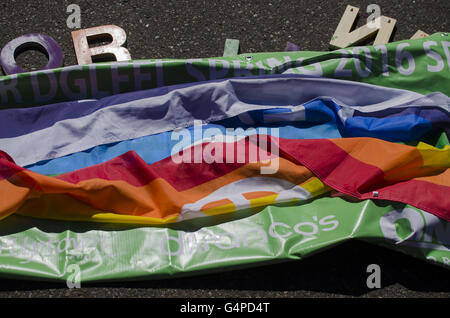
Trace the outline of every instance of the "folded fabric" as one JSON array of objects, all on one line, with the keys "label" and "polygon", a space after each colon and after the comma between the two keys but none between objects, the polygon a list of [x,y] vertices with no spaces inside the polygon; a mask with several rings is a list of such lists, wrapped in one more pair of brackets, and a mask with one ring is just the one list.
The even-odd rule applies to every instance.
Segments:
[{"label": "folded fabric", "polygon": [[332,189],[358,199],[380,199],[407,203],[446,219],[450,220],[450,146],[440,149],[422,143],[415,147],[392,143],[372,138],[350,138],[301,140],[277,138],[264,135],[254,135],[232,142],[212,142],[196,144],[150,166],[132,151],[107,162],[54,177],[41,175],[17,166],[7,154],[3,153],[0,162],[1,189],[0,212],[2,217],[17,212],[37,217],[79,220],[99,220],[112,222],[165,223],[179,221],[191,218],[224,213],[276,203],[302,201],[328,192]]},{"label": "folded fabric", "polygon": [[[200,83],[172,90],[165,88],[166,94],[151,90],[125,96],[112,96],[98,101],[50,105],[29,109],[10,109],[0,111],[0,149],[8,153],[22,166],[86,150],[99,145],[137,138],[170,130],[192,126],[197,119],[207,123],[225,119],[254,110],[272,110],[261,114],[263,123],[286,121],[336,121],[344,136],[366,136],[387,138],[391,140],[412,140],[434,128],[449,124],[449,98],[440,92],[426,96],[412,92],[347,81],[321,78],[304,77],[299,75],[278,75],[240,79],[232,79]],[[378,119],[378,117],[363,118],[374,111],[378,116],[385,111],[391,113],[390,117]]]}]

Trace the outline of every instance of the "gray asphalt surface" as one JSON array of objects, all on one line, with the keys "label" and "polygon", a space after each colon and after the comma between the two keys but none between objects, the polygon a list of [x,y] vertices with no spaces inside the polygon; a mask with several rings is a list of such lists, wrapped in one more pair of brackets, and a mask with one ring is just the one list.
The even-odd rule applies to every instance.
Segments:
[{"label": "gray asphalt surface", "polygon": [[[1,4],[0,27],[0,48],[16,37],[29,33],[42,33],[52,36],[64,50],[64,65],[75,65],[76,61],[71,39],[70,31],[66,25],[66,6],[73,2],[81,7],[82,28],[111,24],[118,25],[126,31],[128,39],[127,46],[133,59],[150,58],[184,58],[221,56],[226,38],[240,39],[241,52],[283,51],[287,41],[298,44],[303,50],[327,51],[329,41],[347,4],[359,7],[362,14],[369,3],[379,4],[383,15],[398,19],[392,41],[410,38],[418,29],[431,33],[450,30],[450,0],[387,1],[383,0],[316,1],[298,0],[246,0],[208,1],[204,0],[176,1],[159,0],[147,1],[126,0],[120,1],[83,1],[79,0],[59,1],[3,0]],[[0,297],[236,297],[429,297],[450,297],[450,271],[396,252],[354,240],[304,260],[229,272],[169,280],[109,283],[83,285],[81,289],[69,289],[63,284],[0,279]],[[35,70],[47,63],[45,56],[38,51],[26,51],[16,58],[25,70]],[[379,264],[382,272],[382,289],[371,290],[366,287],[367,266],[373,263]],[[362,15],[357,26],[366,23]]]}]

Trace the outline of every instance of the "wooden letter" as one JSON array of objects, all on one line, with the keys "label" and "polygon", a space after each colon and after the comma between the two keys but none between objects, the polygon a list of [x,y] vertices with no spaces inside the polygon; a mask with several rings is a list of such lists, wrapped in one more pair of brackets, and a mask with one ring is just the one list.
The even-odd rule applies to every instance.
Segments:
[{"label": "wooden letter", "polygon": [[[114,55],[117,61],[122,61],[131,60],[130,52],[122,46],[126,41],[126,32],[121,28],[114,25],[104,25],[106,26],[101,26],[78,30],[76,31],[72,31],[72,38],[77,58],[78,65],[89,64],[93,63],[92,56],[97,56]],[[112,39],[112,42],[106,45],[89,48],[88,42],[88,38],[92,39],[105,37],[105,35],[110,35]]]},{"label": "wooden letter", "polygon": [[225,57],[234,56],[239,54],[239,40],[233,39],[226,39],[223,56]]},{"label": "wooden letter", "polygon": [[420,30],[419,30],[409,39],[416,39],[423,38],[428,36],[430,35]]},{"label": "wooden letter", "polygon": [[49,60],[47,64],[43,69],[51,69],[60,67],[63,62],[63,53],[61,48],[54,39],[49,36],[41,34],[27,34],[14,39],[6,44],[0,54],[0,64],[7,75],[25,72],[16,62],[15,56],[19,53],[31,49],[40,50],[47,54]]},{"label": "wooden letter", "polygon": [[376,34],[376,36],[373,45],[379,45],[388,43],[394,27],[396,23],[395,19],[383,16],[376,18],[365,25],[355,30],[351,31],[351,28],[358,14],[359,8],[348,5],[342,17],[330,42],[330,47],[334,49],[340,49],[355,45],[367,39]]}]

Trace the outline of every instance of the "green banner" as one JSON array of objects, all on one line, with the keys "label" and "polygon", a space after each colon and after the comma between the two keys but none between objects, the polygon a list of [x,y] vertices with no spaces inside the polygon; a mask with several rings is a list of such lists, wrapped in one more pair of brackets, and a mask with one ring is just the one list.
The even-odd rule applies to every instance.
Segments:
[{"label": "green banner", "polygon": [[285,52],[244,54],[228,57],[190,59],[150,60],[70,66],[58,69],[32,72],[0,77],[0,109],[16,107],[29,107],[58,102],[102,97],[120,93],[170,85],[233,77],[271,74],[292,73],[358,81],[378,85],[410,90],[425,94],[439,91],[450,96],[450,36],[446,33],[435,33],[431,37],[396,42],[378,46],[356,47],[327,52]]},{"label": "green banner", "polygon": [[[235,269],[295,259],[300,259],[332,247],[350,239],[359,239],[388,247],[446,267],[450,266],[450,229],[447,223],[433,215],[410,206],[380,201],[366,201],[351,203],[339,198],[329,198],[325,197],[304,205],[286,206],[269,206],[260,211],[239,211],[240,219],[229,221],[217,218],[180,224],[175,227],[133,227],[115,224],[94,224],[40,220],[18,215],[11,216],[0,223],[0,272],[8,277],[38,277],[42,279],[69,279],[73,273],[69,269],[75,265],[79,267],[81,281],[89,281],[142,278],[149,279],[172,277]],[[213,221],[217,224],[206,224]]]}]

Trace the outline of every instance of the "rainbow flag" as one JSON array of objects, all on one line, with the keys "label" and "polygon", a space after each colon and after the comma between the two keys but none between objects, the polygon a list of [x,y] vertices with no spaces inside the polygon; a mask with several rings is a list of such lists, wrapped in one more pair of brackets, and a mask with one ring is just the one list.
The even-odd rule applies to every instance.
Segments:
[{"label": "rainbow flag", "polygon": [[[73,103],[56,104],[28,109],[3,109],[3,146],[15,154],[3,154],[1,173],[3,198],[0,214],[3,218],[15,212],[33,216],[75,220],[93,220],[158,224],[183,220],[195,217],[235,211],[259,205],[305,200],[332,190],[360,199],[380,199],[406,203],[428,211],[448,220],[450,151],[448,145],[441,150],[421,142],[413,147],[370,138],[323,139],[322,130],[337,137],[368,135],[387,139],[408,141],[450,125],[449,107],[450,99],[442,93],[434,93],[427,96],[403,90],[385,88],[341,80],[304,77],[297,75],[278,75],[200,83],[167,89],[162,93],[157,89],[142,92],[139,97],[129,94],[111,97],[86,103],[81,111],[75,111]],[[277,161],[278,166],[272,175],[266,176],[256,168],[265,160]],[[115,152],[121,154],[105,161],[93,155],[99,147],[115,153],[109,148],[120,148]],[[260,159],[263,129],[271,137],[264,141],[277,151],[275,155],[266,148],[266,159]],[[188,136],[183,145],[166,142],[166,153],[156,146],[170,140],[179,140],[182,132]],[[176,148],[184,148],[190,159],[175,163]],[[79,155],[82,150],[85,155],[98,161],[80,166]],[[15,156],[25,164],[39,160],[28,170],[13,164]],[[53,169],[49,176],[32,172],[50,164]],[[55,168],[54,160],[64,162],[67,172],[63,173]],[[201,126],[186,126],[202,117]],[[242,124],[259,126],[243,131]],[[360,99],[350,95],[354,90],[361,93]],[[165,136],[162,141],[155,138],[155,132]],[[248,190],[248,197],[239,190],[240,186]],[[227,130],[233,129],[233,135],[226,135]],[[219,137],[225,141],[218,142],[211,141]],[[228,142],[226,137],[241,140]],[[182,102],[173,96],[184,96]],[[148,148],[140,158],[139,151]]]},{"label": "rainbow flag", "polygon": [[[392,143],[372,138],[314,139],[287,139],[271,137],[268,142],[265,135],[253,135],[236,142],[207,142],[185,149],[180,153],[149,165],[133,150],[106,162],[53,177],[32,172],[16,165],[6,153],[2,153],[0,159],[0,189],[4,197],[0,206],[0,215],[4,217],[15,212],[31,216],[76,220],[93,220],[141,223],[168,223],[197,217],[234,212],[241,209],[280,203],[304,201],[331,191],[358,199],[379,199],[405,203],[430,212],[446,220],[450,220],[450,146],[440,149],[421,143],[416,147]],[[277,155],[260,147],[260,143],[271,144],[271,150],[276,149]],[[196,161],[195,153],[200,153],[201,157]]]}]

